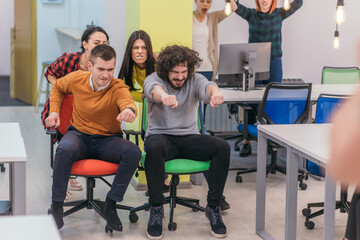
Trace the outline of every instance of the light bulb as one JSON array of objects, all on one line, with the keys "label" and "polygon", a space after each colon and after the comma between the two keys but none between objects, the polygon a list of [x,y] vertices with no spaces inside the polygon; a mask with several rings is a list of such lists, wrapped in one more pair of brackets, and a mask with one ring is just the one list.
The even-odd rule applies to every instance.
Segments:
[{"label": "light bulb", "polygon": [[284,2],[283,9],[287,11],[288,10],[290,9],[290,4],[289,0],[284,0]]},{"label": "light bulb", "polygon": [[226,15],[229,16],[232,12],[230,2],[230,0],[227,0],[226,2],[225,9],[226,10],[224,10]]},{"label": "light bulb", "polygon": [[340,31],[336,30],[334,35],[335,37],[333,42],[333,46],[336,51],[338,49],[340,44],[339,37],[339,32]]},{"label": "light bulb", "polygon": [[345,22],[345,16],[344,9],[342,5],[338,5],[336,9],[335,22],[339,25],[340,25]]}]

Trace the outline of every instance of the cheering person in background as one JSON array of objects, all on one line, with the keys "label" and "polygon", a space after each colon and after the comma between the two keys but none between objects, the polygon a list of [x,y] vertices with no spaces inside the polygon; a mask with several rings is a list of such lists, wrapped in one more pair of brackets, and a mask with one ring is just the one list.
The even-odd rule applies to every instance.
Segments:
[{"label": "cheering person in background", "polygon": [[[276,8],[277,4],[277,0],[255,0],[256,5],[256,9],[248,8],[237,2],[237,7],[236,13],[248,22],[249,26],[249,43],[266,42],[271,42],[270,78],[262,83],[267,84],[270,82],[281,82],[283,74],[281,56],[282,58],[282,47],[281,49],[282,39],[281,31],[282,25],[282,21],[297,11],[303,5],[303,0],[294,0],[290,5],[290,9],[286,10],[282,8]],[[251,148],[250,141],[246,139],[243,147],[240,152],[240,156],[244,157],[251,154]],[[256,111],[249,111],[249,124],[254,124],[256,121]]]}]

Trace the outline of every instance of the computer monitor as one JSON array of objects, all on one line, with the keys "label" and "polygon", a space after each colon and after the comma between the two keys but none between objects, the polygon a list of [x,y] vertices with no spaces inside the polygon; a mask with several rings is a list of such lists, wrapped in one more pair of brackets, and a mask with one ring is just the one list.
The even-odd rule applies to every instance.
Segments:
[{"label": "computer monitor", "polygon": [[253,76],[249,80],[249,88],[254,90],[255,86],[255,81],[265,80],[269,79],[270,75],[269,71],[270,69],[270,61],[271,45],[270,41],[265,43],[246,43],[224,44],[220,44],[219,63],[219,74],[217,82],[220,87],[242,87],[243,83],[243,79],[244,67],[249,67],[249,71]]}]

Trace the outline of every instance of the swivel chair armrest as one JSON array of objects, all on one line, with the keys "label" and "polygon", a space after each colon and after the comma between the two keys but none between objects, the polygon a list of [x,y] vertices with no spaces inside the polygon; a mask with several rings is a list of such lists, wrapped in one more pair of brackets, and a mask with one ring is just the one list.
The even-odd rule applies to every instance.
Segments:
[{"label": "swivel chair armrest", "polygon": [[135,142],[138,147],[139,145],[139,136],[141,136],[141,131],[137,131],[133,130],[129,129],[131,130],[123,130],[123,131],[126,135],[126,140],[129,140],[131,135],[135,136]]},{"label": "swivel chair armrest", "polygon": [[50,167],[53,168],[54,156],[54,145],[56,141],[57,131],[56,129],[52,128],[46,130],[46,134],[50,135]]}]

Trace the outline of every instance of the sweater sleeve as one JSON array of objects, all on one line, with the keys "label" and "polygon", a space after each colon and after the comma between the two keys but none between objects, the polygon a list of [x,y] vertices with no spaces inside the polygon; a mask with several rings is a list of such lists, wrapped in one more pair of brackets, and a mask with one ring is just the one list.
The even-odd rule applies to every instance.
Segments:
[{"label": "sweater sleeve", "polygon": [[291,3],[290,4],[290,9],[288,10],[286,10],[282,8],[280,10],[283,21],[285,19],[297,11],[303,4],[303,0],[295,0]]},{"label": "sweater sleeve", "polygon": [[225,19],[227,16],[224,11],[225,10],[218,10],[220,11],[215,11],[209,14],[210,16],[210,14],[214,16],[217,20],[218,23]]},{"label": "sweater sleeve", "polygon": [[121,113],[124,109],[132,107],[135,111],[135,116],[137,116],[138,112],[136,105],[134,102],[133,98],[132,98],[128,87],[121,87],[116,90],[116,92],[115,96],[117,96],[117,105],[119,108]]},{"label": "sweater sleeve", "polygon": [[238,2],[236,3],[238,8],[235,12],[237,14],[241,17],[248,21],[250,19],[251,11],[254,9],[248,8]]},{"label": "sweater sleeve", "polygon": [[50,109],[49,113],[56,112],[56,113],[60,113],[60,109],[61,107],[64,95],[65,95],[72,92],[71,89],[71,79],[75,77],[76,77],[77,72],[74,72],[69,74],[64,77],[60,78],[56,81],[52,87],[49,99],[50,99]]}]

